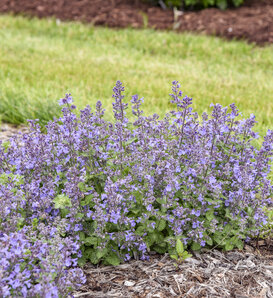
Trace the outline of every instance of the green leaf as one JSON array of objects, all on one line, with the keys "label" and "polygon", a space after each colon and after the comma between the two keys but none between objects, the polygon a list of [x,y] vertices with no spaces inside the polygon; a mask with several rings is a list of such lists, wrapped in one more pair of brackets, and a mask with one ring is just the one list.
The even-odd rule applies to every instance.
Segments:
[{"label": "green leaf", "polygon": [[177,260],[178,260],[178,259],[177,255],[170,255],[171,258]]},{"label": "green leaf", "polygon": [[157,253],[162,254],[166,253],[167,249],[166,244],[164,245],[166,246],[164,246],[157,244],[153,246],[152,249],[157,252]]},{"label": "green leaf", "polygon": [[81,267],[85,265],[87,261],[88,260],[84,257],[82,257],[78,259],[78,265]]},{"label": "green leaf", "polygon": [[84,231],[83,233],[82,231],[79,233],[80,241],[84,241],[85,237]]},{"label": "green leaf", "polygon": [[240,229],[234,230],[236,229],[232,229],[230,232],[231,236],[232,235],[238,236],[236,235],[240,234]]},{"label": "green leaf", "polygon": [[150,234],[145,237],[145,242],[148,247],[150,247],[154,244],[155,240],[154,236],[152,235],[154,234]]},{"label": "green leaf", "polygon": [[230,219],[233,219],[229,209],[225,209],[226,213],[225,216]]},{"label": "green leaf", "polygon": [[254,215],[253,214],[253,208],[249,207],[247,207],[247,214],[250,216]]},{"label": "green leaf", "polygon": [[154,232],[155,242],[158,244],[164,243],[164,237],[162,233],[157,231]]},{"label": "green leaf", "polygon": [[223,230],[223,233],[229,233],[232,227],[230,224],[226,224]]},{"label": "green leaf", "polygon": [[38,218],[34,218],[32,221],[33,230],[34,229],[36,229],[38,225],[39,221]]},{"label": "green leaf", "polygon": [[166,197],[164,196],[161,198],[157,198],[156,201],[160,204],[166,204]]},{"label": "green leaf", "polygon": [[220,10],[225,10],[227,7],[227,0],[217,0],[217,4],[218,8],[222,9]]},{"label": "green leaf", "polygon": [[5,152],[7,152],[8,147],[9,149],[10,143],[9,141],[5,141],[7,142],[3,142],[2,144],[3,148],[4,146]]},{"label": "green leaf", "polygon": [[215,241],[218,245],[219,244],[222,242],[223,236],[221,233],[216,231],[213,236],[214,243]]},{"label": "green leaf", "polygon": [[138,138],[136,137],[132,139],[123,143],[123,144],[124,149],[126,145],[127,146],[133,143],[138,141]]},{"label": "green leaf", "polygon": [[91,194],[86,196],[85,196],[83,200],[82,198],[81,205],[81,206],[85,206],[90,204],[91,202],[92,204],[93,195]]},{"label": "green leaf", "polygon": [[169,244],[168,245],[168,254],[171,255],[177,255],[177,253],[175,247],[174,247]]},{"label": "green leaf", "polygon": [[[168,245],[166,242],[159,242],[161,243],[158,243],[155,245],[166,248]],[[163,238],[163,240],[164,240],[164,239]]]},{"label": "green leaf", "polygon": [[99,257],[98,259],[95,253],[96,252],[92,252],[94,253],[90,256],[89,260],[90,260],[92,264],[98,264],[100,260],[99,261]]},{"label": "green leaf", "polygon": [[97,237],[91,236],[93,237],[88,237],[84,239],[84,243],[87,245],[97,245],[98,241]]},{"label": "green leaf", "polygon": [[166,221],[162,219],[161,218],[157,225],[157,229],[159,232],[164,230],[166,226]]},{"label": "green leaf", "polygon": [[151,233],[150,233],[145,237],[145,241],[148,246],[150,247],[155,243],[159,244],[164,242],[164,237],[160,232],[156,231],[155,231]]},{"label": "green leaf", "polygon": [[141,192],[137,191],[138,192],[134,192],[133,195],[134,195],[136,200],[138,204],[142,204],[142,202],[143,194]]},{"label": "green leaf", "polygon": [[232,250],[234,247],[234,245],[231,240],[227,240],[229,241],[226,241],[225,246],[226,247],[224,247],[226,251]]},{"label": "green leaf", "polygon": [[91,223],[88,227],[88,231],[91,233],[95,233],[94,232],[97,227],[97,222],[94,221],[92,222]]},{"label": "green leaf", "polygon": [[90,260],[92,264],[97,264],[99,261],[99,259],[96,254],[96,250],[91,248],[88,248],[88,249],[84,251],[83,257],[84,257],[89,260]]},{"label": "green leaf", "polygon": [[212,210],[209,211],[205,213],[207,214],[205,215],[207,219],[207,220],[212,221],[215,217],[213,213],[215,212]]},{"label": "green leaf", "polygon": [[184,251],[183,243],[182,243],[180,239],[177,239],[176,244],[176,250],[178,254],[178,255],[182,255]]},{"label": "green leaf", "polygon": [[105,256],[108,252],[108,249],[106,248],[102,248],[104,249],[97,249],[96,254],[97,258],[100,259]]},{"label": "green leaf", "polygon": [[85,184],[83,182],[79,182],[81,183],[78,183],[78,187],[80,191],[85,191],[86,189]]},{"label": "green leaf", "polygon": [[69,214],[69,210],[67,209],[60,209],[61,213],[61,217],[64,218]]},{"label": "green leaf", "polygon": [[109,264],[115,266],[116,266],[120,264],[120,260],[119,258],[116,254],[112,253],[106,257],[105,261]]},{"label": "green leaf", "polygon": [[193,256],[186,251],[184,251],[182,255],[182,259],[184,260],[191,257]]},{"label": "green leaf", "polygon": [[199,251],[201,249],[201,245],[199,243],[195,242],[193,242],[192,246],[191,244],[191,249],[194,251]]},{"label": "green leaf", "polygon": [[141,236],[144,234],[145,227],[142,225],[140,226],[136,229],[135,234]]},{"label": "green leaf", "polygon": [[236,7],[240,5],[245,1],[243,0],[233,0],[233,3]]},{"label": "green leaf", "polygon": [[53,201],[55,204],[55,209],[65,209],[67,207],[71,207],[72,205],[71,201],[69,197],[63,194],[61,194],[59,195],[53,199]]},{"label": "green leaf", "polygon": [[82,219],[84,216],[84,214],[79,212],[76,214],[76,218],[78,218]]},{"label": "green leaf", "polygon": [[213,240],[209,237],[206,238],[206,243],[211,246],[213,245]]},{"label": "green leaf", "polygon": [[244,248],[244,244],[242,240],[238,239],[236,242],[236,247],[240,250],[242,250]]}]

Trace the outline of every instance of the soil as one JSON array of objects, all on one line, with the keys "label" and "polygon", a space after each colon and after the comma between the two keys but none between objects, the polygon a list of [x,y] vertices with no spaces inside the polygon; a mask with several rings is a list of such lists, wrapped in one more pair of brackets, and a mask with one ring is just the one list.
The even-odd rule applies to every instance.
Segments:
[{"label": "soil", "polygon": [[61,20],[74,20],[92,23],[98,25],[121,28],[130,26],[134,28],[151,27],[157,29],[169,29],[176,30],[180,32],[187,31],[202,33],[219,36],[229,39],[243,39],[261,45],[273,43],[273,0],[246,0],[245,4],[239,8],[224,11],[214,8],[207,9],[200,11],[182,12],[176,13],[171,9],[164,10],[160,7],[154,7],[139,0],[32,0],[0,0],[0,13],[10,13],[21,14],[40,17],[55,17]]}]

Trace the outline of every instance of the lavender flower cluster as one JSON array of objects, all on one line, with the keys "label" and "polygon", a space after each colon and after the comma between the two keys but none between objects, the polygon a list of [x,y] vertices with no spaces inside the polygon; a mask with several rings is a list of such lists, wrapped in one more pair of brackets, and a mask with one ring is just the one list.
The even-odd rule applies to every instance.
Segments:
[{"label": "lavender flower cluster", "polygon": [[85,282],[81,269],[75,269],[76,262],[83,264],[87,261],[116,265],[131,258],[147,259],[149,250],[173,253],[177,238],[189,249],[197,250],[204,246],[216,245],[227,250],[236,247],[242,247],[244,241],[257,234],[267,219],[263,208],[272,204],[273,187],[268,177],[273,153],[273,131],[269,130],[260,148],[255,148],[251,142],[259,137],[253,130],[256,121],[254,116],[242,121],[235,105],[225,108],[218,104],[214,105],[210,116],[205,113],[200,116],[191,110],[192,99],[183,95],[178,82],[174,81],[172,85],[171,101],[176,108],[160,120],[158,115],[144,116],[141,106],[143,99],[132,95],[131,104],[134,121],[130,122],[126,113],[129,105],[124,102],[124,86],[119,80],[113,90],[113,110],[115,119],[113,123],[105,120],[102,104],[99,100],[94,111],[88,106],[78,113],[70,94],[58,102],[62,107],[62,117],[49,122],[44,134],[37,120],[29,120],[31,132],[11,139],[9,145],[2,144],[0,148],[0,202],[3,207],[0,211],[0,234],[1,240],[0,253],[4,265],[0,265],[1,286],[6,295],[20,291],[25,295],[35,296],[39,291],[43,294],[46,288],[61,295]]},{"label": "lavender flower cluster", "polygon": [[56,234],[56,228],[52,226],[47,226],[41,223],[37,226],[38,231],[30,231],[30,228],[26,226],[19,231],[1,235],[0,254],[1,259],[0,274],[0,293],[1,297],[67,297],[72,290],[81,286],[85,281],[85,277],[82,270],[77,267],[77,259],[70,257],[79,253],[79,245],[70,237],[63,238]]}]

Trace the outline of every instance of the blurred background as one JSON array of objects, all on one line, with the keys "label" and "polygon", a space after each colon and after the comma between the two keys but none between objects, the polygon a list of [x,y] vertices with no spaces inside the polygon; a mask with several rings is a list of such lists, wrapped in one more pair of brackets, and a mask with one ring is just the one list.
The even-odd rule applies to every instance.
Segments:
[{"label": "blurred background", "polygon": [[97,100],[101,100],[106,110],[106,117],[111,119],[112,88],[117,80],[121,80],[126,88],[126,102],[130,100],[132,95],[137,93],[144,98],[144,110],[147,115],[158,113],[161,117],[173,107],[168,100],[172,81],[177,80],[181,83],[184,94],[193,97],[193,108],[200,113],[210,110],[209,103],[220,103],[225,106],[235,102],[245,118],[254,112],[258,122],[257,131],[264,134],[268,128],[273,129],[273,0],[107,0],[0,0],[0,115],[2,123],[23,124],[28,119],[38,118],[44,123],[61,113],[57,101],[68,92],[72,93],[76,105],[81,108],[88,104],[93,108]]}]

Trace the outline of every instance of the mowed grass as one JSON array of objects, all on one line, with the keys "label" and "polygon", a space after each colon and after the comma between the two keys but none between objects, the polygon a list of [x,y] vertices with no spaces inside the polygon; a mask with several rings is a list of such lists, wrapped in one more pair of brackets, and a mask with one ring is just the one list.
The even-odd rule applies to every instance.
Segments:
[{"label": "mowed grass", "polygon": [[257,130],[263,134],[267,129],[273,127],[273,46],[261,48],[241,41],[228,42],[218,38],[188,34],[177,34],[173,32],[160,32],[149,29],[137,30],[130,29],[118,30],[99,28],[77,23],[60,23],[54,19],[42,20],[8,16],[0,16],[0,112],[2,120],[13,123],[21,123],[30,118],[38,118],[45,122],[60,114],[57,100],[67,92],[71,92],[77,106],[81,108],[88,104],[94,106],[97,100],[101,100],[106,110],[107,117],[111,118],[112,88],[117,80],[121,80],[126,88],[126,101],[130,100],[132,95],[137,93],[145,98],[144,109],[146,114],[157,113],[161,116],[173,108],[168,99],[172,80],[180,80],[185,95],[193,97],[193,108],[200,113],[210,110],[209,103],[220,103],[225,106],[235,102],[245,117],[252,113],[256,115],[258,123]]}]

